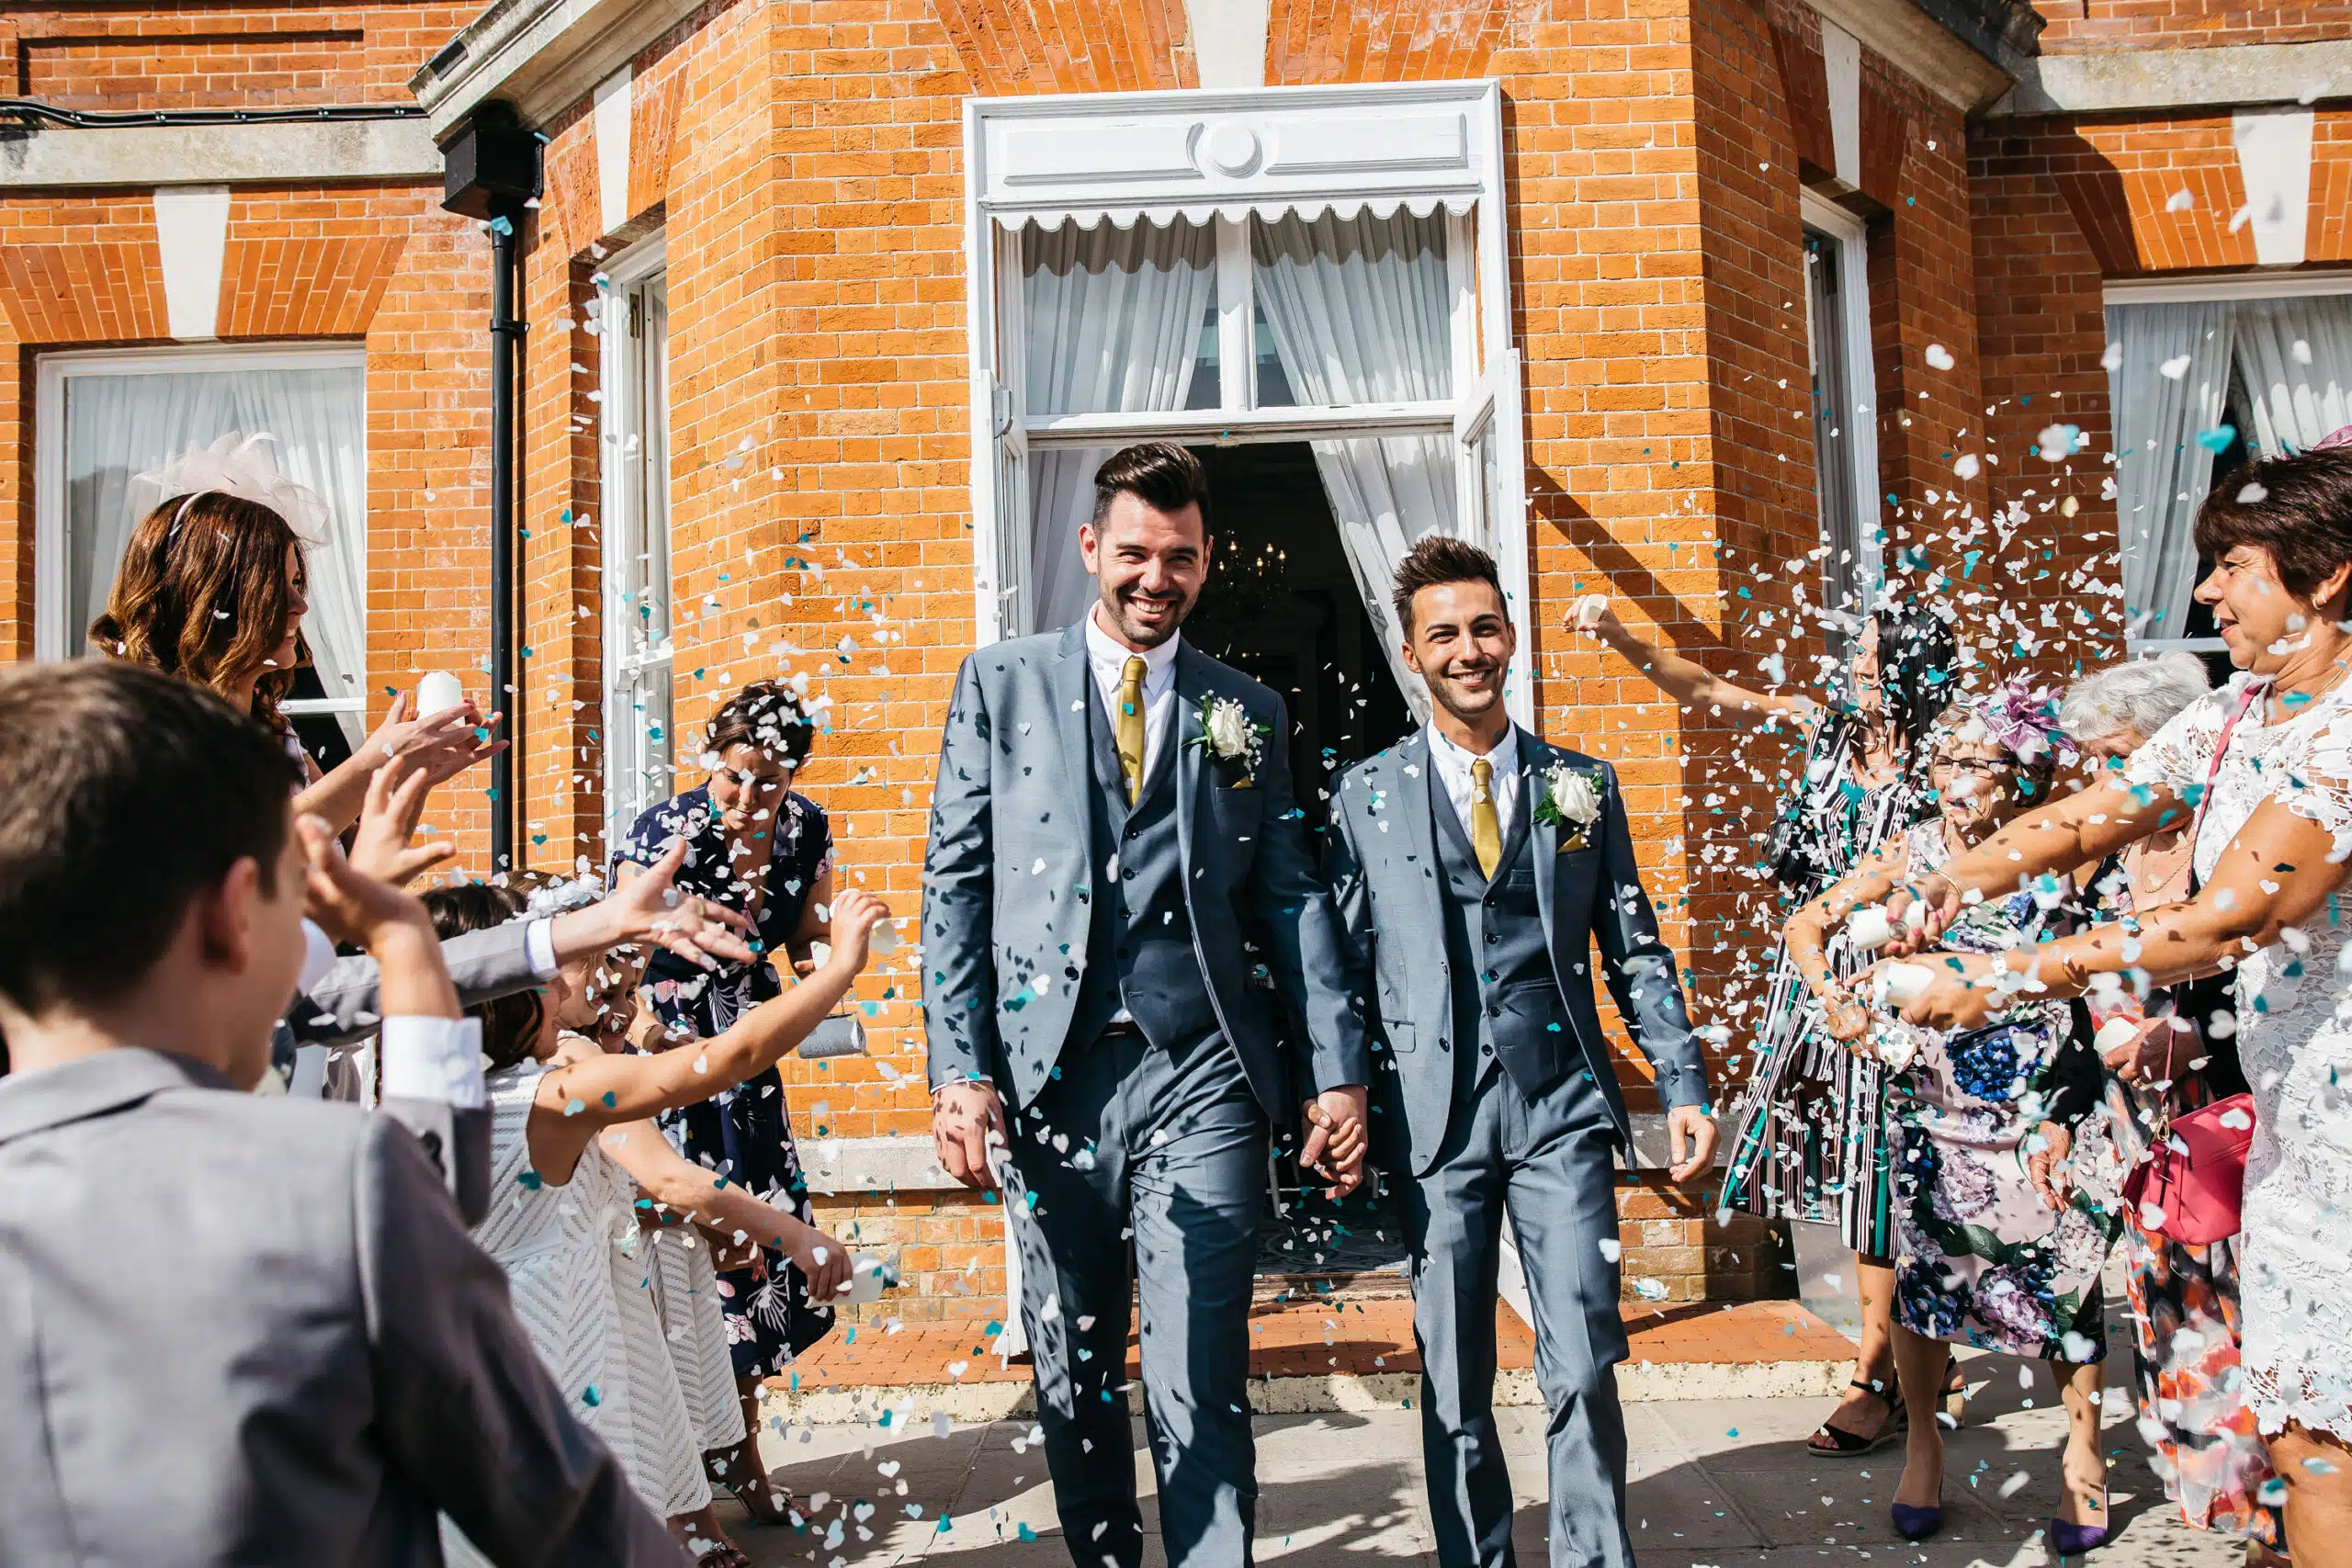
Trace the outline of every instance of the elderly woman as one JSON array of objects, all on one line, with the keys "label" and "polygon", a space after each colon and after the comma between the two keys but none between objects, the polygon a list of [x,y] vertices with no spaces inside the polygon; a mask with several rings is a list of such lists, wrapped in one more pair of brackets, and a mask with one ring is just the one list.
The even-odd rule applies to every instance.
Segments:
[{"label": "elderly woman", "polygon": [[[1792,918],[1784,935],[1789,953],[1823,1006],[1824,1029],[1846,1047],[1886,1066],[1897,1171],[1893,1351],[1903,1396],[1914,1408],[1932,1404],[1951,1362],[1949,1345],[1966,1344],[2053,1363],[2070,1421],[2063,1464],[2064,1501],[2050,1532],[2061,1553],[2089,1550],[2106,1537],[2105,1467],[2098,1448],[2099,1366],[2105,1352],[2099,1275],[2115,1229],[2110,1207],[2092,1192],[2060,1193],[2035,1156],[2057,1142],[2097,1102],[2098,1065],[2073,1037],[2071,1010],[2063,1002],[2037,1001],[1980,1026],[1935,1032],[1873,1018],[1825,953],[1829,931],[1855,911],[1966,853],[2050,792],[2064,743],[2044,694],[2014,679],[1974,704],[1951,708],[1936,724],[1928,778],[1939,810]],[[1950,953],[1991,953],[2047,941],[2071,921],[2063,879],[1981,898],[1950,926],[1943,944]],[[1925,1540],[1941,1528],[1943,1439],[1936,1421],[1920,1418],[1908,1427],[1905,1471],[1892,1500],[1894,1529],[1907,1540]]]},{"label": "elderly woman", "polygon": [[1930,911],[1918,940],[1931,941],[1971,897],[1993,897],[2041,873],[2094,861],[2188,821],[2195,896],[2026,951],[1935,960],[1933,983],[1904,1008],[1905,1019],[1945,1029],[1973,1027],[2021,994],[2039,1001],[2093,990],[2137,994],[2233,967],[2237,1049],[2256,1108],[2238,1236],[2241,1388],[2284,1489],[2287,1543],[2304,1568],[2352,1565],[2352,1252],[2344,1242],[2352,1211],[2352,1124],[2344,1098],[2352,1076],[2352,1009],[2344,1006],[2338,895],[2352,839],[2352,452],[2318,450],[2255,463],[2221,483],[2199,513],[2195,543],[2214,566],[2197,589],[2244,678],[2188,707],[2141,747],[2120,774],[2026,818],[1921,880],[1916,893]]},{"label": "elderly woman", "polygon": [[[2262,1499],[2272,1474],[2265,1445],[2240,1393],[2237,1244],[2234,1237],[2201,1246],[2171,1240],[2127,1205],[2119,1252],[2133,1336],[2140,1424],[2168,1495],[2190,1526],[2247,1540],[2268,1553],[2281,1543],[2280,1511]],[[2093,1021],[2157,1019],[2163,1023],[2107,1054],[2101,1117],[2086,1134],[2081,1157],[2126,1170],[2144,1157],[2165,1119],[2243,1091],[2227,979],[2220,976],[2139,997],[2119,985],[2091,998]],[[2061,705],[2060,720],[2089,764],[2102,772],[2119,768],[2151,738],[2210,691],[2204,665],[2191,654],[2177,652],[2097,671],[2074,683]],[[2100,918],[2111,919],[2183,901],[2190,896],[2189,839],[2185,819],[2111,855],[2095,881]]]}]

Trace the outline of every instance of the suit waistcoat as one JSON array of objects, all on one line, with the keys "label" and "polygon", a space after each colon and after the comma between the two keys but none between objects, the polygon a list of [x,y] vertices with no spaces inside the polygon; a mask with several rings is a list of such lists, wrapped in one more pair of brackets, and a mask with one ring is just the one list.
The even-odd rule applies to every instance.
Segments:
[{"label": "suit waistcoat", "polygon": [[1219,1033],[1220,1027],[1193,941],[1177,820],[1177,725],[1170,724],[1134,807],[1129,806],[1112,733],[1097,691],[1087,704],[1091,762],[1090,838],[1094,887],[1091,897],[1086,970],[1068,1041],[1080,1046],[1090,1043],[1123,1006],[1155,1047],[1174,1050]]},{"label": "suit waistcoat", "polygon": [[1537,858],[1530,826],[1532,802],[1523,799],[1491,880],[1481,874],[1467,831],[1443,786],[1431,780],[1430,797],[1442,881],[1445,937],[1449,953],[1457,1087],[1473,1087],[1496,1062],[1530,1099],[1553,1087],[1577,1055],[1577,1037],[1555,975],[1536,891]]}]

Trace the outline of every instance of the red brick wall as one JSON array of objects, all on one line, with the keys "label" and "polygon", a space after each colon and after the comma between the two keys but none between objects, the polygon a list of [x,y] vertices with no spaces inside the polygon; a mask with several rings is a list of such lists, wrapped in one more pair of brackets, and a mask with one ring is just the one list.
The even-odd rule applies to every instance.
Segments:
[{"label": "red brick wall", "polygon": [[[798,670],[831,696],[831,726],[802,783],[833,814],[843,874],[914,911],[934,748],[949,677],[972,637],[960,111],[964,96],[1186,85],[1197,78],[1175,0],[1064,0],[1012,12],[976,0],[712,4],[635,61],[627,212],[605,231],[594,118],[582,104],[549,123],[547,197],[526,229],[523,499],[525,860],[558,871],[604,855],[599,340],[584,329],[601,263],[658,224],[668,243],[679,753],[689,758],[711,706],[750,678]],[[1275,1],[1267,63],[1275,82],[1495,76],[1504,83],[1511,274],[1504,310],[1524,356],[1537,705],[1550,734],[1617,763],[1668,937],[1698,973],[1700,1014],[1739,1023],[1770,937],[1747,867],[1787,749],[1664,703],[1623,663],[1562,634],[1556,616],[1579,592],[1610,588],[1633,624],[1747,680],[1771,650],[1801,679],[1816,636],[1789,622],[1791,582],[1817,583],[1798,193],[1832,172],[1817,21],[1782,0]],[[2096,502],[2105,430],[2098,276],[2230,258],[2227,121],[1978,131],[1866,50],[1862,187],[1843,199],[1870,223],[1882,492],[1895,497],[1890,545],[1957,567],[1939,536],[2012,502],[2064,524],[2079,561],[2111,547],[2112,513]],[[358,337],[369,354],[371,698],[430,668],[472,669],[487,639],[486,240],[418,188],[240,189],[233,207],[222,329],[238,337]],[[71,101],[256,102],[285,93],[384,100],[465,18],[463,7],[379,5],[355,9],[62,6],[0,22],[0,62]],[[30,347],[154,340],[164,328],[151,209],[144,194],[0,200],[0,333],[18,356],[0,392],[0,649],[28,648]],[[794,1111],[807,1134],[924,1134],[914,974],[903,958],[862,987],[875,1057],[790,1069]],[[910,1265],[933,1298],[997,1294],[993,1214],[972,1200],[829,1203],[825,1212],[918,1249]],[[1755,1237],[1707,1235],[1696,1213],[1634,1193],[1627,1223],[1657,1255],[1627,1265],[1696,1291]],[[2019,546],[1961,586],[2072,607],[2034,551]],[[2314,253],[2343,243],[2325,194],[2352,177],[2352,130],[2322,115]],[[485,779],[468,778],[435,815],[482,872]],[[2054,416],[2094,435],[2069,475],[2026,457],[2031,435]],[[2181,170],[2204,183],[2192,223],[2162,216]],[[264,41],[224,52],[206,39],[243,28]]]},{"label": "red brick wall", "polygon": [[0,75],[8,95],[36,97],[60,107],[103,110],[203,107],[262,107],[334,103],[407,103],[410,74],[478,13],[479,6],[441,0],[376,0],[351,6],[324,4],[177,6],[82,0],[74,4],[14,6],[0,17]]},{"label": "red brick wall", "polygon": [[2342,0],[2280,0],[2277,3],[2234,4],[2227,0],[2033,0],[2046,25],[2040,40],[2042,52],[2055,54],[2121,50],[2206,48],[2232,44],[2288,42],[2343,39],[2352,28],[2352,6]]}]

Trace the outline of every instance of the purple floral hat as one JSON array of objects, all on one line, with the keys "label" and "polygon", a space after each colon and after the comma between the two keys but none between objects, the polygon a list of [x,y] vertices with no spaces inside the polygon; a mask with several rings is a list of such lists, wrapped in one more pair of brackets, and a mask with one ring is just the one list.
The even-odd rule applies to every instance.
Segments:
[{"label": "purple floral hat", "polygon": [[2030,767],[2048,763],[2071,764],[2078,755],[2077,749],[2057,722],[2060,694],[2054,688],[2034,684],[2024,675],[2015,675],[2000,683],[1972,705],[1972,716],[1993,739]]}]

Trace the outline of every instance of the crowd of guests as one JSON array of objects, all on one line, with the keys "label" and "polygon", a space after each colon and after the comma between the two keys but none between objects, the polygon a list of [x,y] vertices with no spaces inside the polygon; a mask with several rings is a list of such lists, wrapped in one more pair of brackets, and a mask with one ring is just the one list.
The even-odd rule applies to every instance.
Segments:
[{"label": "crowd of guests", "polygon": [[[497,750],[497,716],[470,702],[421,716],[402,697],[349,761],[322,775],[280,710],[301,657],[305,540],[282,511],[235,488],[167,496],[134,530],[88,662],[0,673],[0,1024],[13,1073],[0,1087],[0,1230],[31,1285],[0,1303],[0,1332],[46,1358],[0,1357],[15,1440],[0,1436],[0,1525],[34,1560],[233,1561],[745,1561],[711,1517],[714,1483],[766,1521],[791,1517],[756,1458],[757,1385],[828,1332],[852,1259],[810,1212],[776,1065],[834,1010],[866,963],[884,907],[835,883],[826,814],[791,786],[816,733],[803,693],[784,682],[745,686],[709,722],[701,782],[641,817],[594,887],[526,877],[401,891],[454,852],[415,838],[429,793]],[[2217,489],[2196,525],[2211,572],[2197,586],[2238,673],[2218,690],[2185,653],[2107,667],[2054,692],[2017,678],[1968,692],[1951,620],[1935,605],[1888,605],[1856,627],[1838,704],[1743,687],[1638,639],[1606,611],[1578,617],[1679,702],[1802,739],[1802,769],[1766,849],[1789,901],[1743,1091],[1729,1110],[1724,1200],[1770,1217],[1834,1222],[1853,1251],[1864,1317],[1855,1380],[1808,1445],[1833,1459],[1905,1444],[1892,1523],[1910,1540],[1940,1528],[1944,1431],[1963,1415],[1961,1345],[2051,1363],[2069,1420],[2051,1544],[2072,1554],[2108,1539],[2108,1461],[2098,1444],[2108,1267],[2120,1261],[2142,1432],[2186,1522],[2245,1540],[2251,1558],[2352,1563],[2352,1261],[2335,1229],[2352,1196],[2340,891],[2352,833],[2352,451],[2258,460]],[[2235,1234],[2192,1241],[2128,1185],[2183,1118],[2239,1097],[2251,1130]],[[322,1045],[333,1070],[293,1078],[319,1099],[441,1104],[435,1135],[203,1090],[256,1087]],[[111,1289],[49,1237],[109,1236],[175,1269],[170,1303]],[[223,1435],[156,1469],[111,1427],[155,1402]],[[153,1341],[154,1315],[193,1301],[216,1351],[127,1364],[107,1347]],[[225,1471],[256,1421],[282,1435],[283,1496]]]},{"label": "crowd of guests", "polygon": [[[1892,1523],[1905,1539],[1925,1540],[1942,1524],[1943,1431],[1961,1417],[1955,1345],[2051,1362],[2070,1419],[2051,1543],[2064,1555],[2107,1541],[2107,1463],[2098,1448],[2103,1271],[2115,1260],[2126,1290],[2140,1426],[2166,1493],[2189,1525],[2244,1540],[2249,1561],[2352,1562],[2352,1263],[2335,1229],[2352,1201],[2352,1143],[2341,1080],[2352,1055],[2352,1014],[2340,976],[2342,872],[2352,846],[2352,451],[2328,446],[2255,462],[2217,486],[2197,520],[2196,547],[2212,565],[2197,587],[2236,672],[2218,690],[2197,658],[2179,652],[2086,672],[2060,694],[2017,679],[1966,694],[1953,638],[1932,606],[1882,610],[1856,638],[1846,700],[1835,707],[1743,688],[1639,640],[1607,613],[1581,619],[1681,703],[1806,734],[1804,771],[1769,841],[1768,866],[1790,898],[1747,1088],[1731,1111],[1724,1200],[1767,1216],[1836,1223],[1857,1255],[1864,1325],[1855,1382],[1810,1443],[1826,1457],[1905,1444]],[[2241,1192],[2226,1157],[2203,1172],[2237,1220],[2195,1231],[2132,1179],[2154,1156],[2177,1174],[2192,1153],[2175,1123],[2199,1111],[2249,1137]]]},{"label": "crowd of guests", "polygon": [[[347,1139],[352,1122],[251,1124],[163,1089],[257,1088],[299,1098],[355,1100],[412,1122],[406,1146],[369,1140],[356,1194],[360,1288],[332,1333],[320,1328],[319,1303],[253,1302],[243,1333],[268,1347],[277,1379],[185,1369],[243,1384],[215,1397],[221,1433],[278,1422],[291,1477],[334,1473],[322,1503],[288,1480],[285,1512],[237,1506],[234,1441],[202,1462],[171,1465],[160,1495],[141,1501],[87,1492],[80,1460],[117,1441],[68,1423],[54,1464],[13,1465],[0,1509],[9,1561],[748,1562],[713,1515],[712,1484],[729,1488],[759,1522],[794,1517],[787,1496],[770,1491],[754,1438],[757,1382],[829,1331],[854,1260],[841,1241],[816,1226],[794,1149],[776,1065],[834,1011],[888,918],[878,900],[834,888],[825,814],[789,786],[816,734],[809,707],[792,685],[759,682],[740,690],[712,717],[698,786],[644,814],[616,857],[609,888],[527,875],[401,890],[454,852],[417,842],[431,791],[498,750],[497,716],[471,702],[414,715],[403,695],[350,761],[322,775],[297,740],[281,705],[302,660],[305,547],[287,487],[251,443],[210,479],[227,487],[165,495],[133,532],[93,645],[100,660],[0,676],[0,773],[11,778],[0,924],[14,957],[0,976],[0,1011],[13,1072],[0,1083],[0,1159],[40,1172],[12,1197],[45,1189],[78,1155],[70,1120],[43,1121],[44,1103],[74,1096],[76,1078],[143,1081],[133,1122],[220,1124],[191,1134],[198,1150],[240,1139],[328,1189],[349,1170],[303,1168],[323,1124]],[[198,1278],[245,1269],[247,1288],[278,1297],[254,1238],[215,1238]],[[135,940],[92,942],[119,914],[85,907],[89,882],[153,906]],[[34,1378],[17,1411],[92,1414],[90,1389]],[[119,846],[162,829],[173,840],[165,863],[111,879]],[[375,1391],[352,1412],[311,1410],[322,1379]],[[124,1363],[112,1412],[130,1422],[152,1368]],[[458,1200],[429,1210],[416,1170],[425,1154]],[[205,1026],[242,1011],[261,1020],[249,1038]],[[344,1339],[280,1356],[272,1335]],[[503,1274],[503,1294],[467,1267],[485,1255]],[[0,1332],[56,1332],[0,1311]]]}]

